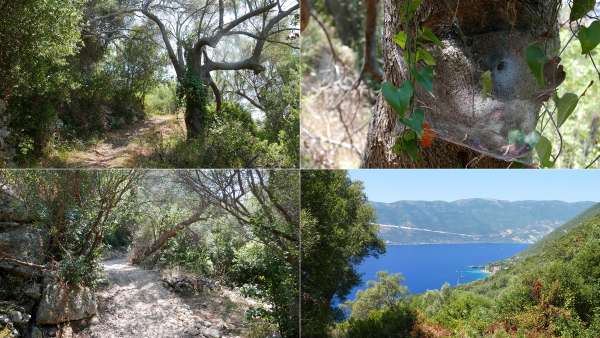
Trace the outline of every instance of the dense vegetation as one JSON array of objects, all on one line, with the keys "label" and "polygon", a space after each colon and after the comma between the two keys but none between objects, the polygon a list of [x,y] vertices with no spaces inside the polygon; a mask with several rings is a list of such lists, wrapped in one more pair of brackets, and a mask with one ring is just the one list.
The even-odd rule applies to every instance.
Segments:
[{"label": "dense vegetation", "polygon": [[521,254],[502,263],[504,269],[484,280],[453,288],[445,285],[439,290],[408,297],[401,281],[401,276],[380,273],[377,281],[370,282],[367,290],[358,293],[355,300],[344,305],[351,310],[350,318],[334,326],[331,332],[332,336],[349,337],[405,337],[409,336],[494,337],[598,337],[600,333],[600,312],[599,275],[600,206],[596,205],[555,231],[544,239]]},{"label": "dense vegetation", "polygon": [[31,171],[1,171],[0,182],[3,194],[10,194],[20,205],[19,209],[43,236],[44,240],[37,249],[44,253],[42,262],[34,264],[10,257],[0,248],[0,264],[0,270],[8,276],[21,277],[25,275],[31,283],[44,276],[54,276],[65,285],[96,288],[103,277],[101,262],[104,257],[120,252],[129,252],[130,261],[145,267],[165,269],[174,269],[215,281],[232,288],[238,288],[242,294],[256,300],[256,305],[246,312],[246,326],[267,335],[277,332],[283,337],[298,337],[298,274],[299,178],[297,173],[286,171],[187,171],[171,172],[123,170],[99,171]]},{"label": "dense vegetation", "polygon": [[302,291],[302,335],[306,337],[587,337],[598,337],[600,333],[600,272],[600,205],[596,204],[560,227],[520,254],[499,263],[502,269],[484,280],[452,288],[447,284],[438,289],[414,295],[408,293],[402,275],[379,272],[375,281],[369,281],[366,289],[358,292],[354,300],[344,302],[351,289],[361,281],[355,267],[368,255],[378,255],[386,249],[377,235],[377,226],[372,223],[375,216],[364,195],[362,183],[352,182],[344,171],[302,171]]},{"label": "dense vegetation", "polygon": [[334,299],[343,300],[361,279],[355,268],[367,255],[384,253],[384,243],[377,238],[377,227],[373,225],[374,213],[367,200],[361,183],[350,181],[345,171],[303,171],[301,175],[302,235],[302,265],[301,269],[302,301],[302,337],[322,337],[326,335],[330,324],[343,316],[340,310],[331,306]]},{"label": "dense vegetation", "polygon": [[84,149],[104,138],[112,141],[110,131],[139,125],[153,114],[175,114],[183,116],[184,123],[176,123],[176,131],[163,137],[140,137],[148,151],[129,165],[171,167],[254,167],[258,166],[295,167],[298,161],[299,53],[296,45],[297,4],[292,1],[251,2],[238,8],[236,2],[188,1],[126,1],[108,0],[28,1],[0,1],[0,42],[7,47],[0,54],[0,165],[69,165],[67,159],[69,151]]},{"label": "dense vegetation", "polygon": [[[342,3],[325,0],[312,0],[312,15],[321,21],[317,25],[314,18],[303,33],[304,100],[319,102],[313,106],[308,102],[303,110],[303,139],[312,141],[302,150],[303,166],[324,168],[357,167],[363,161],[367,132],[365,127],[372,115],[375,101],[372,97],[379,94],[381,86],[377,81],[370,82],[370,88],[348,89],[349,84],[356,84],[366,61],[363,56],[365,48],[364,32],[357,27],[364,28],[368,1],[346,1]],[[559,61],[538,50],[532,49],[537,60],[525,60],[539,70],[543,63],[559,62],[567,75],[560,87],[552,89],[551,98],[536,114],[538,121],[536,129],[539,134],[539,154],[535,154],[534,163],[542,167],[581,168],[598,166],[598,117],[595,99],[600,91],[598,84],[600,77],[598,62],[600,53],[597,47],[600,37],[599,2],[584,0],[555,1],[560,4],[557,25],[560,36]],[[379,17],[374,32],[378,34],[377,41],[395,41],[401,49],[407,40],[417,43],[417,36],[409,30],[399,31],[383,39],[382,33],[393,20],[383,21],[383,2],[379,1]],[[494,5],[458,2],[449,5],[465,11],[459,17],[482,15],[473,22],[492,24],[497,21],[486,19],[494,16]],[[422,133],[420,124],[414,123],[418,137],[409,132],[406,140],[399,138],[395,148],[409,154],[416,151],[418,138],[428,149],[432,140],[432,133]],[[420,19],[440,2],[415,0],[387,3],[386,11],[399,12],[426,6],[428,10],[418,10]],[[439,75],[436,66],[443,58],[437,60],[422,51],[416,56],[411,53],[418,61],[413,65],[431,72],[434,83]],[[524,142],[522,135],[512,135],[509,144]],[[419,19],[414,25],[429,24],[437,20]],[[531,1],[516,1],[515,8],[522,4],[533,5]],[[411,94],[396,98],[410,102]],[[537,43],[548,34],[543,34],[534,36]],[[419,40],[419,48],[426,48],[426,41]],[[388,55],[385,61],[393,63],[394,57]],[[456,27],[458,31],[467,32],[467,27]],[[545,14],[550,14],[550,2],[543,2],[548,4]],[[375,56],[381,59],[381,45]],[[417,166],[426,166],[425,162],[415,161]],[[414,24],[403,18],[406,27]],[[476,83],[485,83],[483,75]],[[538,79],[542,73],[534,70]],[[408,50],[404,50],[404,55],[411,55]],[[348,29],[349,24],[356,29]],[[399,125],[402,119],[399,112]],[[446,12],[443,6],[440,12]]]}]

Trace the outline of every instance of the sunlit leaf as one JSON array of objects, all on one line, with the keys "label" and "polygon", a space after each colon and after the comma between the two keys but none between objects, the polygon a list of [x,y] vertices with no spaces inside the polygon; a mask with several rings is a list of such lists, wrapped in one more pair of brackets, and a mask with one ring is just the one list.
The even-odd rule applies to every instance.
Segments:
[{"label": "sunlit leaf", "polygon": [[539,140],[535,147],[537,153],[540,160],[541,167],[553,167],[554,165],[553,161],[551,161],[552,144],[545,136],[541,135],[540,136]]},{"label": "sunlit leaf", "polygon": [[586,54],[592,51],[600,42],[600,21],[596,20],[588,27],[582,26],[579,31],[578,36],[581,46],[582,54]]},{"label": "sunlit leaf", "polygon": [[443,47],[443,45],[439,38],[431,31],[431,29],[426,26],[425,25],[422,29],[422,38],[435,44],[441,47]]},{"label": "sunlit leaf", "polygon": [[419,60],[423,60],[427,65],[432,66],[436,65],[436,62],[434,57],[426,50],[422,48],[418,48],[417,53],[417,63]]},{"label": "sunlit leaf", "polygon": [[407,38],[407,34],[403,31],[399,31],[394,37],[394,41],[400,48],[405,49],[406,45]]},{"label": "sunlit leaf", "polygon": [[573,93],[565,93],[562,97],[554,96],[554,100],[556,105],[557,111],[557,126],[560,128],[572,113],[576,107],[579,100],[579,96]]},{"label": "sunlit leaf", "polygon": [[540,86],[544,86],[544,75],[543,71],[544,69],[544,65],[546,61],[546,56],[544,51],[540,47],[535,45],[532,45],[527,48],[526,53],[526,58],[528,66]]}]

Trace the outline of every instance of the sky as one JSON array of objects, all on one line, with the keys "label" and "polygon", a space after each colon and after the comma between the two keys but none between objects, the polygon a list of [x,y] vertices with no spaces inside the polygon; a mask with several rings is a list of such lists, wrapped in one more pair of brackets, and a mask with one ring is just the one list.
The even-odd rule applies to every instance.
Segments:
[{"label": "sky", "polygon": [[433,200],[452,201],[468,198],[487,198],[513,201],[518,200],[558,200],[570,202],[579,201],[600,201],[600,170],[443,170],[367,170],[348,170],[349,175],[352,180],[359,180],[364,182],[366,193],[370,201],[381,202],[393,202],[401,200],[422,200],[429,201]]}]

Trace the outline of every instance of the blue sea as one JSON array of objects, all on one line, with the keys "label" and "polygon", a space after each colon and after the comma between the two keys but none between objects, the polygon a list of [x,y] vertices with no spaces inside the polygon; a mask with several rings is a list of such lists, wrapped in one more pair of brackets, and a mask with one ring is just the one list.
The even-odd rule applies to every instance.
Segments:
[{"label": "blue sea", "polygon": [[347,299],[353,300],[357,291],[366,288],[366,281],[376,279],[376,271],[386,271],[390,273],[401,273],[404,277],[404,283],[408,288],[410,293],[422,293],[428,290],[438,289],[446,282],[453,286],[466,283],[485,278],[489,274],[479,269],[469,268],[473,266],[480,266],[513,256],[526,248],[528,244],[488,243],[475,243],[471,244],[430,244],[408,245],[387,245],[386,253],[376,258],[370,257],[364,260],[358,267],[358,271],[362,273],[362,284],[354,289]]}]

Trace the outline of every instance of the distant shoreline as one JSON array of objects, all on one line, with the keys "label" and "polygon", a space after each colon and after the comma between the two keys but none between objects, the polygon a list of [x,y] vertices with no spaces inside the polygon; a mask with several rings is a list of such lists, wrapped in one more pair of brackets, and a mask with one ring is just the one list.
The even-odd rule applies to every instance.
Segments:
[{"label": "distant shoreline", "polygon": [[452,245],[461,244],[516,244],[531,245],[536,243],[522,242],[436,242],[432,243],[426,242],[404,243],[396,243],[390,242],[392,243],[385,243],[386,246],[396,246],[419,245],[441,245],[454,244]]}]

